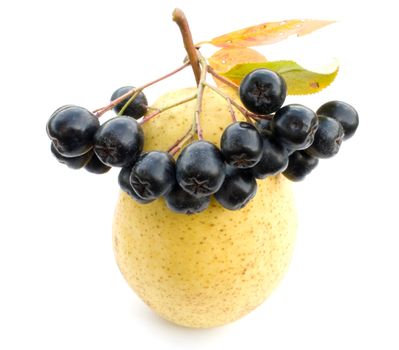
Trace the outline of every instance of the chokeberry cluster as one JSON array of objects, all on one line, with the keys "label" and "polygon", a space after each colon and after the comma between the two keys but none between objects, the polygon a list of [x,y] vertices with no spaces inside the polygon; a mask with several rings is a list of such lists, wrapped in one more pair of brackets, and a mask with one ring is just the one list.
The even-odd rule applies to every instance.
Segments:
[{"label": "chokeberry cluster", "polygon": [[[133,164],[140,154],[143,148],[144,136],[142,129],[135,119],[144,115],[147,110],[147,101],[144,94],[140,93],[131,103],[127,105],[123,116],[119,116],[109,120],[100,126],[98,115],[89,111],[85,108],[73,105],[66,105],[59,108],[51,115],[46,127],[47,133],[51,141],[51,151],[58,160],[73,169],[83,168],[92,173],[101,174],[108,172],[112,166],[124,167]],[[122,87],[114,92],[111,98],[111,102],[134,88]],[[114,106],[114,110],[119,113],[123,106],[120,102]]]},{"label": "chokeberry cluster", "polygon": [[[112,166],[121,168],[118,179],[121,189],[138,202],[144,205],[162,197],[171,210],[178,213],[191,214],[201,212],[208,208],[212,195],[220,205],[229,210],[237,210],[245,207],[256,194],[258,181],[281,173],[292,181],[301,181],[316,167],[320,159],[329,158],[337,154],[343,141],[354,135],[359,122],[357,111],[346,102],[334,101],[325,103],[315,112],[301,104],[290,104],[283,106],[287,93],[287,84],[277,72],[258,68],[246,76],[239,87],[239,95],[244,108],[240,111],[246,116],[247,122],[234,120],[222,133],[219,146],[202,139],[183,145],[180,155],[175,159],[176,152],[157,150],[143,152],[145,134],[140,126],[148,116],[147,99],[142,91],[129,86],[118,89],[112,94],[110,106],[93,112],[74,105],[66,105],[56,110],[51,116],[47,124],[47,133],[51,140],[51,151],[58,160],[73,169],[84,168],[90,172],[99,174],[106,173]],[[112,107],[118,115],[100,125],[99,116]],[[159,111],[150,116],[155,116]]]}]

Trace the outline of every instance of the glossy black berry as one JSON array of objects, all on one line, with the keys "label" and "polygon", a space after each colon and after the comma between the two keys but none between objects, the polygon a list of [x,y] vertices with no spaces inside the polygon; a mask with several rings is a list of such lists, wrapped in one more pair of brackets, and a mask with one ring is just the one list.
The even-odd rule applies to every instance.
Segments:
[{"label": "glossy black berry", "polygon": [[312,144],[318,125],[318,119],[316,114],[310,109],[302,105],[296,104],[291,104],[283,107],[276,112],[271,123],[271,128],[274,135],[283,143],[287,145],[289,149],[295,150],[299,150],[307,148]]},{"label": "glossy black berry", "polygon": [[309,155],[304,151],[295,151],[289,158],[289,163],[287,169],[283,173],[283,175],[292,181],[302,181],[317,165],[319,161],[318,159]]},{"label": "glossy black berry", "polygon": [[140,154],[142,150],[144,141],[144,135],[142,129],[136,120],[129,117],[121,116],[109,120],[100,127],[94,137],[94,151],[103,163],[110,166],[123,167],[128,166],[133,164]]},{"label": "glossy black berry", "polygon": [[84,168],[89,172],[95,174],[103,174],[108,172],[111,168],[110,166],[106,165],[102,162],[100,160],[94,152],[90,160],[85,166]]},{"label": "glossy black berry", "polygon": [[69,168],[74,169],[79,169],[85,166],[88,162],[92,156],[93,152],[91,151],[88,152],[80,156],[76,157],[66,157],[59,153],[53,143],[51,143],[51,151],[52,153],[60,163],[67,165]]},{"label": "glossy black berry", "polygon": [[221,151],[227,164],[239,168],[249,168],[254,166],[260,160],[262,152],[262,140],[260,135],[256,128],[252,124],[245,122],[235,122],[227,127],[222,134],[220,145]]},{"label": "glossy black berry", "polygon": [[216,192],[221,186],[224,180],[225,174],[225,165],[222,154],[216,146],[207,141],[196,141],[187,146],[178,157],[176,164],[176,177],[179,184],[186,192],[197,197],[201,197],[208,196]]},{"label": "glossy black berry", "polygon": [[312,144],[309,148],[306,149],[306,153],[318,158],[329,158],[333,156],[338,153],[340,147],[344,137],[344,131],[342,125],[336,120],[332,118],[324,116],[319,116],[319,125]]},{"label": "glossy black berry", "polygon": [[265,119],[260,119],[262,120],[257,120],[255,123],[255,127],[256,127],[261,136],[265,133],[267,134],[270,132],[271,128],[271,120]]},{"label": "glossy black berry", "polygon": [[[137,119],[143,116],[147,111],[148,107],[148,103],[145,94],[141,91],[136,98],[129,104],[123,113],[123,115],[132,117]],[[125,94],[135,87],[131,86],[125,86],[118,89],[112,94],[111,98],[111,102]],[[127,97],[125,100],[119,103],[114,107],[114,111],[118,114],[129,100]]]},{"label": "glossy black berry", "polygon": [[172,156],[168,152],[153,151],[141,155],[134,165],[130,177],[130,184],[139,197],[148,200],[155,199],[165,194],[171,190],[175,183],[175,162]]},{"label": "glossy black berry", "polygon": [[188,193],[176,184],[173,188],[165,197],[166,204],[169,209],[177,213],[186,214],[192,214],[199,213],[205,210],[209,205],[210,201],[210,197],[206,196],[200,197],[194,196]]},{"label": "glossy black berry", "polygon": [[276,111],[282,106],[286,97],[287,87],[284,79],[277,73],[273,71],[265,69],[257,69],[245,76],[240,85],[239,92],[240,98],[244,106],[250,111],[257,114],[266,115]]},{"label": "glossy black berry", "polygon": [[51,116],[47,124],[46,128],[48,135],[53,142],[55,147],[60,154],[67,157],[76,157],[84,154],[91,150],[93,146],[93,138],[100,125],[97,117],[92,113],[86,109],[78,106],[71,105],[67,105],[57,109]]},{"label": "glossy black berry", "polygon": [[131,167],[124,167],[126,168],[122,168],[118,176],[118,182],[121,189],[121,190],[125,192],[132,198],[136,201],[141,204],[146,204],[151,202],[154,200],[146,200],[137,195],[137,194],[132,187],[130,183],[130,177],[132,169]]},{"label": "glossy black berry", "polygon": [[257,184],[255,178],[248,169],[238,169],[227,165],[225,179],[222,186],[214,195],[215,199],[225,208],[231,210],[238,210],[246,206],[255,195],[257,190]]},{"label": "glossy black berry", "polygon": [[263,141],[262,156],[257,165],[251,169],[254,176],[259,179],[263,179],[268,176],[272,176],[284,171],[288,164],[288,154],[286,148],[280,143],[275,139],[271,133],[263,135]]},{"label": "glossy black berry", "polygon": [[342,126],[344,130],[344,140],[348,139],[353,136],[359,124],[359,119],[357,111],[350,105],[344,102],[340,101],[331,101],[324,104],[317,110],[317,114],[326,116],[337,120]]}]

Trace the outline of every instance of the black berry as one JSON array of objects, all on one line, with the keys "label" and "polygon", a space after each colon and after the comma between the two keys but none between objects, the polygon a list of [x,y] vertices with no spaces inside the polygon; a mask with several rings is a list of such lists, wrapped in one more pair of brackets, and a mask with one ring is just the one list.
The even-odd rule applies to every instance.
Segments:
[{"label": "black berry", "polygon": [[348,139],[353,136],[359,124],[359,119],[357,111],[350,105],[344,102],[340,101],[331,101],[324,104],[317,110],[317,114],[326,116],[337,120],[342,126],[344,130],[344,140]]},{"label": "black berry", "polygon": [[84,168],[89,172],[95,174],[103,174],[108,172],[111,168],[110,166],[106,165],[102,162],[101,161],[93,151],[93,154],[89,162],[86,164]]},{"label": "black berry", "polygon": [[287,167],[288,161],[288,154],[286,148],[278,142],[276,140],[270,132],[263,136],[263,141],[262,156],[260,160],[257,165],[251,169],[254,176],[259,179],[263,179],[268,176],[272,176],[277,174],[283,171]]},{"label": "black berry", "polygon": [[303,151],[295,151],[289,158],[289,163],[287,169],[283,173],[283,175],[292,181],[302,181],[317,165],[319,161],[318,159],[309,155]]},{"label": "black berry", "polygon": [[129,117],[121,116],[109,120],[100,127],[94,137],[94,151],[103,163],[110,166],[125,167],[133,164],[142,151],[144,140],[144,135],[140,126],[137,121]]},{"label": "black berry", "polygon": [[253,125],[246,122],[237,122],[228,126],[224,131],[222,135],[220,144],[221,150],[226,162],[230,165],[239,168],[247,168],[252,167],[260,160],[262,152],[262,140],[260,135],[256,128]]},{"label": "black berry", "polygon": [[152,151],[140,156],[136,163],[134,165],[130,177],[130,184],[138,196],[146,200],[155,199],[169,192],[175,183],[175,162],[172,156],[168,152]]},{"label": "black berry", "polygon": [[225,175],[225,164],[221,153],[217,147],[208,141],[196,141],[186,147],[179,156],[176,163],[176,177],[179,184],[185,191],[194,196],[199,197],[209,196],[217,191],[222,185]]},{"label": "black berry", "polygon": [[260,119],[255,122],[255,126],[260,134],[261,136],[265,133],[269,133],[271,129],[271,120],[265,119]]},{"label": "black berry", "polygon": [[329,117],[319,116],[319,125],[316,133],[314,139],[314,141],[310,147],[306,149],[306,153],[318,158],[329,158],[333,156],[338,153],[339,149],[344,137],[344,131],[342,125],[336,120]]},{"label": "black berry", "polygon": [[67,165],[69,168],[74,169],[79,169],[85,166],[93,155],[93,154],[92,150],[80,156],[74,157],[66,157],[59,153],[53,143],[51,143],[51,151],[52,153],[60,163]]},{"label": "black berry", "polygon": [[266,115],[276,111],[282,106],[286,97],[287,87],[285,81],[278,73],[265,69],[257,69],[246,75],[240,85],[239,92],[240,98],[244,106],[251,112],[262,115]]},{"label": "black berry", "polygon": [[[148,107],[148,103],[145,94],[141,91],[136,98],[129,104],[123,113],[123,115],[132,117],[137,119],[143,116],[147,111]],[[111,98],[111,102],[125,94],[134,88],[133,86],[125,86],[118,89],[112,94]],[[119,102],[114,108],[115,113],[119,113],[127,102],[129,101],[130,97],[123,100],[125,101]]]},{"label": "black berry", "polygon": [[201,197],[194,196],[188,193],[179,186],[175,185],[174,187],[165,197],[166,204],[168,208],[175,212],[185,214],[193,214],[201,212],[205,210],[209,205],[210,201],[210,197],[205,196]]},{"label": "black berry", "polygon": [[272,118],[271,127],[273,133],[280,141],[287,145],[289,149],[296,150],[305,149],[311,145],[318,126],[318,119],[316,114],[310,109],[302,105],[296,104],[291,104],[283,107],[276,112],[273,119]]},{"label": "black berry", "polygon": [[122,168],[118,176],[118,182],[120,187],[122,191],[126,192],[129,196],[139,203],[142,204],[146,204],[151,202],[154,200],[146,200],[137,195],[137,194],[132,187],[130,181],[130,177],[132,169],[131,167],[124,167],[126,168]]},{"label": "black berry", "polygon": [[251,199],[255,196],[257,189],[257,184],[255,178],[248,169],[238,169],[233,167],[227,166],[225,179],[222,186],[214,195],[215,199],[225,208],[231,210],[238,210],[246,206]]},{"label": "black berry", "polygon": [[99,122],[97,117],[92,113],[86,109],[78,106],[71,105],[67,105],[57,109],[51,116],[46,127],[48,135],[53,142],[55,147],[60,154],[67,157],[76,157],[84,154],[91,150],[93,146],[93,137],[99,127]]}]

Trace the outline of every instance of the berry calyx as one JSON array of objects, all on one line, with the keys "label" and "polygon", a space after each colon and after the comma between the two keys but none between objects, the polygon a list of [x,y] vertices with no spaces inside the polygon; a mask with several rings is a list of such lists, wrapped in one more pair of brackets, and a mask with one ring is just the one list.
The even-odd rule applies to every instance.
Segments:
[{"label": "berry calyx", "polygon": [[245,107],[252,112],[261,115],[266,115],[276,111],[282,106],[286,98],[287,88],[285,81],[279,74],[273,71],[265,69],[256,69],[244,77],[240,85],[239,92],[240,99]]},{"label": "berry calyx", "polygon": [[184,191],[196,197],[203,197],[208,196],[216,192],[221,186],[224,180],[225,174],[225,164],[221,153],[217,147],[210,142],[201,140],[192,143],[183,149],[176,162],[176,175],[177,181]]},{"label": "berry calyx", "polygon": [[137,195],[137,194],[131,185],[130,181],[130,177],[132,169],[131,167],[126,167],[121,169],[118,176],[118,182],[120,187],[122,191],[126,192],[129,196],[139,203],[142,204],[146,204],[151,202],[154,200],[150,200],[144,199]]},{"label": "berry calyx", "polygon": [[245,122],[237,122],[228,126],[224,131],[221,138],[220,148],[225,160],[230,165],[239,168],[249,168],[254,166],[260,160],[262,153],[262,140],[260,135],[256,128],[252,124]]},{"label": "berry calyx", "polygon": [[309,108],[299,104],[291,104],[283,107],[276,112],[271,122],[271,129],[276,137],[289,148],[293,150],[299,150],[307,148],[312,144],[318,125],[318,119],[316,114]]},{"label": "berry calyx", "polygon": [[93,138],[99,127],[99,123],[98,119],[93,113],[82,107],[71,105],[67,105],[59,108],[52,114],[46,126],[47,134],[53,142],[55,147],[60,154],[66,157],[75,157],[83,155],[92,149],[93,145]]},{"label": "berry calyx", "polygon": [[225,208],[229,210],[239,210],[246,206],[255,195],[257,190],[257,184],[255,178],[248,169],[238,169],[227,165],[225,179],[220,189],[214,195],[215,199]]},{"label": "berry calyx", "polygon": [[301,181],[318,165],[319,161],[318,159],[308,154],[304,151],[296,151],[289,157],[289,161],[288,166],[283,173],[285,177],[292,181]]},{"label": "berry calyx", "polygon": [[319,124],[312,145],[306,149],[306,153],[318,158],[329,158],[337,154],[339,150],[344,137],[344,130],[341,124],[336,120],[332,118],[324,116],[319,116]]},{"label": "berry calyx", "polygon": [[336,120],[341,124],[344,130],[344,140],[346,140],[353,136],[357,129],[359,124],[359,119],[357,111],[350,105],[348,103],[340,101],[331,101],[324,104],[315,112],[319,115],[327,116]]},{"label": "berry calyx", "polygon": [[[123,115],[132,117],[137,119],[145,115],[147,111],[148,107],[148,102],[146,97],[144,93],[140,92],[134,99],[126,108],[123,113]],[[112,94],[111,98],[111,102],[122,96],[135,88],[132,86],[125,86],[118,89]],[[119,102],[114,108],[115,113],[119,113],[127,102],[128,102],[129,98],[126,98],[126,100]]]},{"label": "berry calyx", "polygon": [[109,166],[123,167],[132,165],[142,151],[144,140],[144,135],[141,127],[137,122],[137,121],[129,117],[121,116],[109,120],[100,127],[94,137],[94,151],[103,163]]},{"label": "berry calyx", "polygon": [[168,152],[153,151],[141,155],[134,165],[130,175],[130,185],[140,198],[147,200],[155,199],[169,192],[176,182],[175,177],[175,162],[172,156]]},{"label": "berry calyx", "polygon": [[210,196],[197,197],[199,196],[194,196],[184,190],[178,185],[176,184],[173,188],[165,197],[165,201],[168,208],[173,211],[177,213],[186,214],[192,214],[199,213],[205,210],[209,206],[210,202]]},{"label": "berry calyx", "polygon": [[88,163],[91,158],[93,154],[92,150],[80,156],[74,157],[66,157],[59,153],[53,143],[51,143],[51,151],[52,153],[60,163],[67,165],[69,168],[74,169],[79,169],[83,167]]}]

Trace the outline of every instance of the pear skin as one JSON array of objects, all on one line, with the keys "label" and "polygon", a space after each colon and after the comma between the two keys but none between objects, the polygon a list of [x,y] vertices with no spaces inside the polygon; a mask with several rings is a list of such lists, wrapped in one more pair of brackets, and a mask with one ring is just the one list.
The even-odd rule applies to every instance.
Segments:
[{"label": "pear skin", "polygon": [[[148,204],[138,204],[126,194],[121,192],[116,208],[113,225],[113,246],[117,264],[128,283],[144,302],[162,317],[179,325],[196,328],[207,328],[223,325],[241,318],[262,303],[273,290],[284,275],[291,258],[294,245],[297,222],[291,183],[281,175],[258,181],[258,192],[246,207],[238,211],[230,211],[223,208],[213,198],[208,209],[201,213],[192,215],[176,214],[167,208],[162,198]],[[179,138],[183,136],[192,123],[196,102],[192,101],[164,112],[144,125],[145,141],[144,150],[166,150]],[[226,101],[213,91],[205,89],[201,122],[205,139],[218,146],[222,132],[232,121]],[[156,103],[154,108],[161,108],[191,96],[196,89],[183,89],[163,95]],[[236,111],[237,118],[243,117]]]}]

